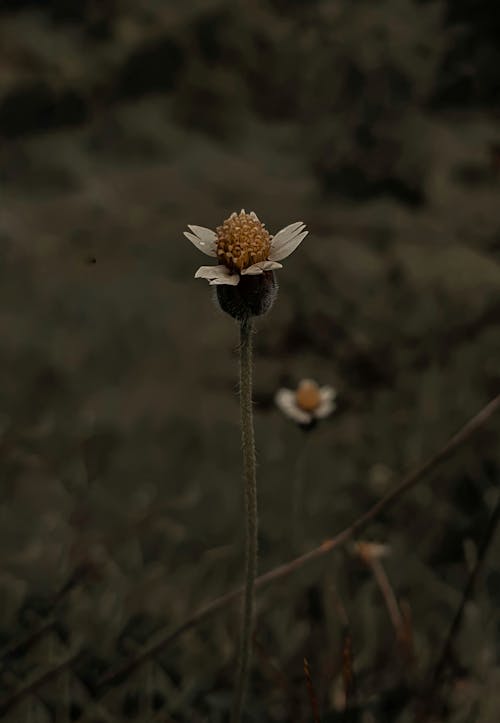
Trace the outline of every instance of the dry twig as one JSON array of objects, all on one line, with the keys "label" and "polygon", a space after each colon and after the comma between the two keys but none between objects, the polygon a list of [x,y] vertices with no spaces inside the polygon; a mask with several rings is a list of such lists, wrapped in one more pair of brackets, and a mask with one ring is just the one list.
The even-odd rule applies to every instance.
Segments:
[{"label": "dry twig", "polygon": [[27,685],[10,695],[0,702],[0,715],[4,714],[11,708],[19,703],[26,698],[37,693],[38,689],[51,680],[59,676],[60,673],[71,668],[79,656],[79,652],[72,654],[52,668],[46,671],[32,681]]},{"label": "dry twig", "polygon": [[432,676],[430,685],[426,694],[423,709],[417,716],[417,720],[426,720],[431,713],[436,702],[437,694],[445,672],[450,662],[451,655],[456,637],[460,628],[466,605],[473,594],[476,582],[500,522],[500,494],[493,512],[491,516],[486,530],[480,544],[476,561],[469,575],[461,597],[460,603],[457,610],[444,643]]},{"label": "dry twig", "polygon": [[[453,454],[459,448],[500,409],[500,393],[466,423],[442,448],[423,464],[404,478],[396,487],[350,525],[332,538],[325,541],[319,546],[287,563],[277,567],[258,577],[255,582],[256,590],[285,577],[300,569],[306,564],[323,556],[344,544],[365,528],[381,513],[393,505],[401,496]],[[124,677],[150,657],[157,654],[178,639],[181,635],[239,598],[243,592],[241,588],[216,598],[209,603],[167,636],[161,638],[138,654],[106,674],[99,682],[100,686],[110,685]]]},{"label": "dry twig", "polygon": [[[346,543],[362,530],[381,513],[393,505],[401,496],[453,454],[460,447],[472,437],[500,408],[500,395],[498,395],[465,424],[444,446],[427,461],[403,479],[397,486],[352,523],[334,537],[324,541],[321,545],[289,562],[275,568],[257,578],[255,585],[257,589],[283,578],[302,568],[306,564],[320,558]],[[115,683],[129,674],[149,658],[153,657],[193,627],[238,599],[242,593],[241,588],[217,598],[209,603],[167,636],[163,637],[103,676],[98,683],[98,689],[102,690],[107,686]],[[54,678],[61,672],[71,666],[77,656],[73,656],[42,675],[31,683],[0,702],[0,712],[5,712],[15,704],[34,692],[48,680]],[[467,586],[463,606],[471,592],[479,569],[476,564],[477,571],[470,576],[474,579]],[[456,628],[460,624],[463,609],[457,614],[458,622]],[[480,553],[477,560],[481,560]]]},{"label": "dry twig", "polygon": [[304,657],[303,663],[305,680],[312,712],[313,716],[314,723],[320,723],[320,719],[319,706],[318,700],[315,689],[312,679],[309,665],[308,660]]}]

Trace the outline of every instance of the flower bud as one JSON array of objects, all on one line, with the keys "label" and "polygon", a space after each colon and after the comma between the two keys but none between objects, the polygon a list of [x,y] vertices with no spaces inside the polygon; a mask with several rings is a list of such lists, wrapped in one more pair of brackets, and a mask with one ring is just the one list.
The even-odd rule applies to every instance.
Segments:
[{"label": "flower bud", "polygon": [[277,296],[278,286],[275,275],[273,271],[267,271],[261,274],[251,275],[242,275],[239,284],[233,286],[222,284],[217,286],[217,299],[222,310],[237,320],[242,321],[251,317],[263,315],[270,310]]}]

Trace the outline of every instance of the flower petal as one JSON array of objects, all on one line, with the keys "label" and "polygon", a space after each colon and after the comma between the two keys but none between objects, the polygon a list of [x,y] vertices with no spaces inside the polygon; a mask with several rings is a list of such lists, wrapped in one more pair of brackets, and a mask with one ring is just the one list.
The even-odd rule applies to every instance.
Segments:
[{"label": "flower petal", "polygon": [[325,401],[328,400],[333,401],[337,396],[337,390],[333,387],[328,385],[320,388],[320,393],[321,401]]},{"label": "flower petal", "polygon": [[204,278],[208,280],[211,285],[227,284],[228,285],[238,285],[240,278],[238,274],[234,274],[226,267],[222,265],[216,265],[214,266],[203,266],[199,268],[195,274],[195,278]]},{"label": "flower petal", "polygon": [[296,222],[280,230],[273,238],[271,242],[271,249],[269,255],[269,260],[279,261],[288,256],[293,252],[307,235],[308,231],[304,231],[305,225],[301,222]]},{"label": "flower petal", "polygon": [[216,242],[217,238],[215,233],[211,230],[207,228],[193,225],[188,225],[188,227],[192,233],[188,232],[184,232],[184,234],[199,250],[208,255],[214,257],[216,256]]},{"label": "flower petal", "polygon": [[253,265],[242,270],[241,273],[243,275],[255,275],[262,274],[263,270],[260,265],[256,264]]},{"label": "flower petal", "polygon": [[229,276],[221,278],[217,278],[210,281],[210,285],[228,285],[235,286],[239,284],[240,280],[240,274],[232,274]]},{"label": "flower petal", "polygon": [[193,244],[197,249],[210,256],[216,257],[215,244],[207,245],[207,243],[201,240],[195,235],[189,232],[184,232],[184,234]]},{"label": "flower petal", "polygon": [[326,398],[322,400],[318,406],[314,411],[314,416],[319,419],[325,418],[331,414],[336,408],[336,404],[334,400]]},{"label": "flower petal", "polygon": [[302,410],[297,406],[295,393],[291,390],[282,388],[277,391],[275,397],[275,402],[276,404],[284,414],[299,424],[309,424],[312,420],[312,415]]},{"label": "flower petal", "polygon": [[298,233],[305,228],[305,224],[301,221],[295,222],[283,228],[275,234],[274,239],[282,234],[285,235],[291,233]]},{"label": "flower petal", "polygon": [[212,230],[208,228],[195,225],[189,225],[188,223],[188,228],[203,241],[215,241],[217,237],[216,238],[216,233]]},{"label": "flower petal", "polygon": [[241,271],[241,275],[254,275],[262,273],[265,271],[268,271],[277,269],[282,268],[282,264],[274,261],[266,260],[252,265]]}]

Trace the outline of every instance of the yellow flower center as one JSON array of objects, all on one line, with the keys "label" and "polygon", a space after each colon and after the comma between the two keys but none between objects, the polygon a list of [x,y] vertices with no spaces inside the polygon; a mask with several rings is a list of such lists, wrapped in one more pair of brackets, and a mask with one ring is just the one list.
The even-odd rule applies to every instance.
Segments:
[{"label": "yellow flower center", "polygon": [[295,394],[297,405],[303,410],[307,412],[313,412],[320,405],[321,399],[320,390],[317,384],[310,380],[304,380],[300,382]]},{"label": "yellow flower center", "polygon": [[271,237],[269,233],[255,215],[249,214],[242,211],[238,214],[234,213],[220,226],[216,228],[217,242],[216,250],[219,263],[223,264],[230,269],[241,271],[256,263],[266,260],[269,254],[271,243]]}]

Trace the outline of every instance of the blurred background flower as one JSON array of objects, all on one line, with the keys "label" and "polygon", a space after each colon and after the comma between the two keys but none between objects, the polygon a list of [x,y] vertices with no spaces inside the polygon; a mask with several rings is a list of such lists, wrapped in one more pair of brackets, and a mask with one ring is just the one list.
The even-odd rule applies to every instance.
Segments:
[{"label": "blurred background flower", "polygon": [[334,411],[335,407],[336,390],[332,387],[328,386],[319,387],[316,381],[309,379],[302,379],[298,384],[297,389],[293,390],[282,388],[277,391],[275,397],[276,404],[284,414],[299,424],[307,426],[316,421],[327,417]]}]

